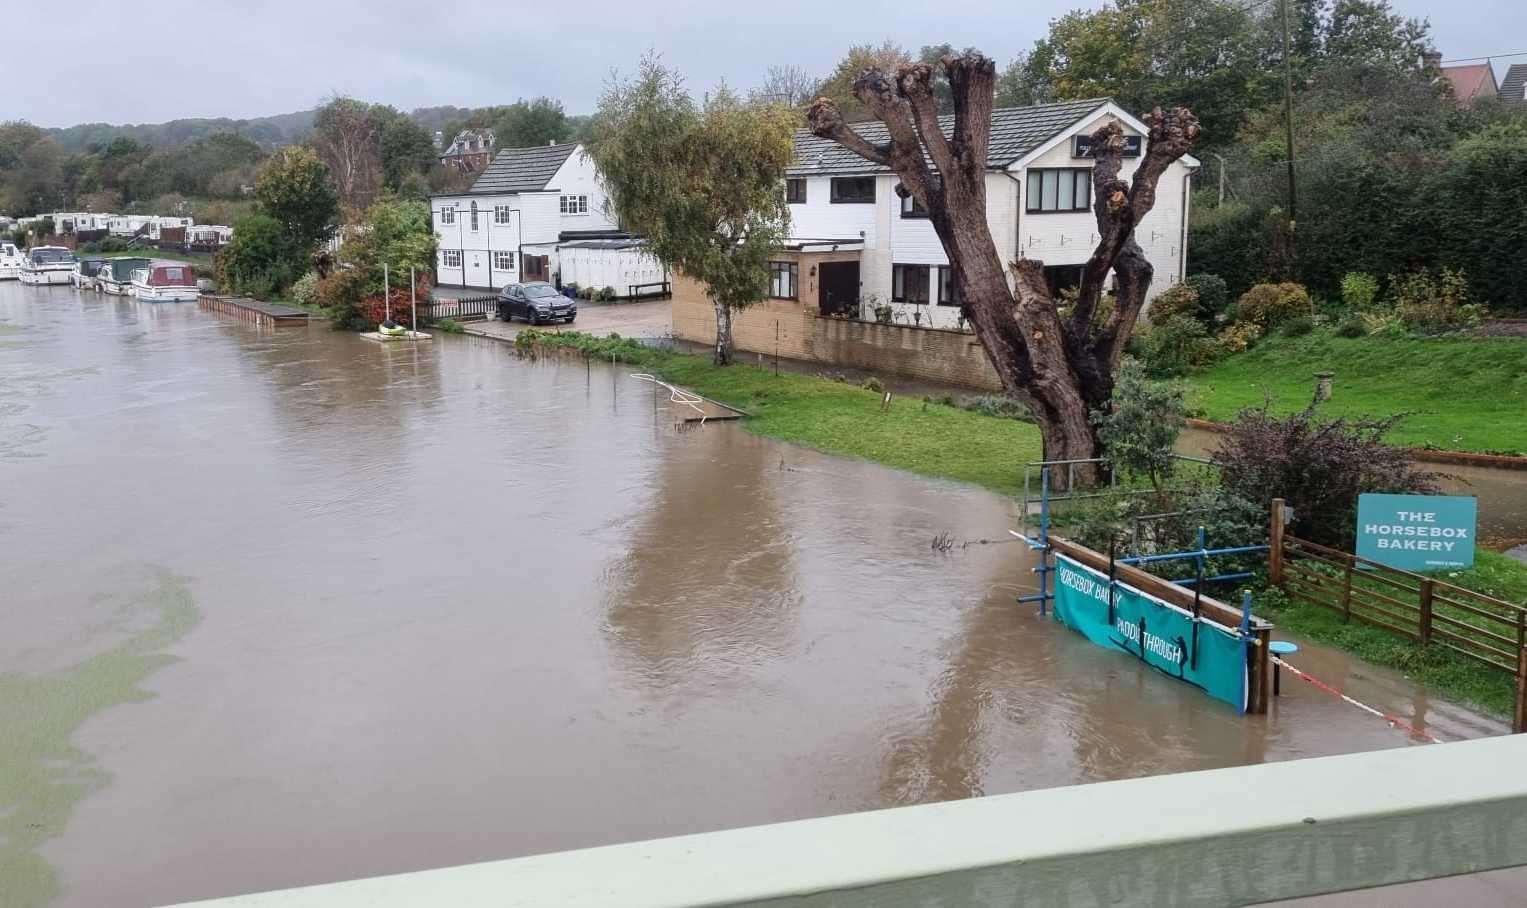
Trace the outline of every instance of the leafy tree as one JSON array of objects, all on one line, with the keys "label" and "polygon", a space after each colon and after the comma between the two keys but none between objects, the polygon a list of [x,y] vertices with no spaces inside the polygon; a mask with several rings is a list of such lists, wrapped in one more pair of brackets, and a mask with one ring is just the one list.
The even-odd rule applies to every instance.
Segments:
[{"label": "leafy tree", "polygon": [[566,142],[571,138],[572,132],[561,103],[551,98],[541,97],[530,101],[520,100],[509,106],[504,115],[496,122],[495,139],[498,147],[526,147]]},{"label": "leafy tree", "polygon": [[[1044,276],[1042,262],[1026,258],[1011,265],[1016,282],[1010,285],[987,220],[985,185],[996,67],[990,59],[973,52],[945,58],[943,65],[955,100],[955,116],[949,136],[938,125],[931,65],[903,64],[892,76],[876,69],[863,73],[853,85],[859,101],[887,126],[888,142],[874,145],[849,127],[830,97],[817,100],[807,115],[814,132],[895,173],[904,192],[922,204],[950,262],[959,298],[1006,392],[1028,406],[1041,430],[1047,460],[1089,459],[1099,455],[1102,447],[1088,415],[1111,398],[1114,373],[1145,302],[1153,270],[1134,237],[1136,225],[1154,208],[1158,179],[1194,145],[1200,132],[1197,120],[1185,107],[1147,113],[1148,142],[1129,183],[1119,179],[1125,143],[1121,126],[1110,121],[1091,136],[1095,162],[1092,172],[1098,242],[1085,267],[1076,302],[1063,319]],[[1104,318],[1100,305],[1110,273],[1116,286],[1111,309]]]},{"label": "leafy tree", "polygon": [[1091,416],[1111,467],[1127,474],[1148,477],[1158,495],[1172,474],[1175,461],[1173,447],[1187,417],[1182,386],[1148,380],[1144,366],[1138,361],[1128,357],[1122,360],[1109,407],[1093,411]]},{"label": "leafy tree", "polygon": [[389,189],[400,192],[407,184],[416,191],[416,183],[437,161],[437,154],[432,137],[426,130],[409,118],[398,114],[387,119],[381,130],[380,144],[383,184]]},{"label": "leafy tree", "polygon": [[411,267],[421,278],[433,271],[437,250],[437,240],[433,230],[430,207],[420,200],[388,200],[376,202],[366,211],[361,229],[349,234],[340,251],[340,260],[365,276],[361,289],[367,295],[382,293],[384,281],[383,264],[391,271],[393,287],[406,285]]},{"label": "leafy tree", "polygon": [[762,299],[767,289],[767,259],[786,239],[789,214],[780,187],[793,156],[793,131],[798,116],[782,105],[747,105],[726,89],[712,93],[702,107],[687,93],[679,75],[649,56],[643,60],[636,78],[615,83],[601,101],[589,149],[623,223],[646,238],[647,248],[659,261],[708,286],[717,319],[716,363],[730,363],[732,312]]},{"label": "leafy tree", "polygon": [[279,222],[290,235],[292,247],[301,258],[310,255],[319,244],[331,235],[339,214],[339,203],[326,166],[312,150],[302,146],[289,146],[275,153],[260,170],[255,187],[255,195],[264,213]]},{"label": "leafy tree", "polygon": [[1435,258],[1442,264],[1466,265],[1475,296],[1492,307],[1527,312],[1527,200],[1527,117],[1518,122],[1489,126],[1451,147],[1424,181],[1420,217],[1433,219],[1436,242]]},{"label": "leafy tree", "polygon": [[888,39],[878,46],[868,44],[854,45],[817,89],[817,95],[831,99],[842,117],[849,122],[871,119],[872,115],[867,107],[863,105],[855,92],[854,85],[861,74],[871,69],[892,73],[901,64],[911,62],[911,56],[905,49]]},{"label": "leafy tree", "polygon": [[275,217],[263,212],[245,216],[235,223],[233,238],[218,254],[215,265],[220,284],[257,297],[269,298],[278,294],[292,283],[303,269],[303,256],[287,226]]},{"label": "leafy tree", "polygon": [[351,210],[363,209],[374,199],[380,187],[382,175],[380,137],[382,123],[370,104],[350,98],[337,96],[318,109],[309,141],[330,172],[341,203]]}]

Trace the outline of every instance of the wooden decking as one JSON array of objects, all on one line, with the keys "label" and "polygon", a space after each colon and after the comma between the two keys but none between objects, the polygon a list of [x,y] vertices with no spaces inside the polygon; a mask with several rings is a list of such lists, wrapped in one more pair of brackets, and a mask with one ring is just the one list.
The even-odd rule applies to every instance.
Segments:
[{"label": "wooden decking", "polygon": [[203,294],[199,297],[198,306],[205,310],[247,321],[263,327],[306,326],[310,315],[305,311],[288,306],[239,297]]}]

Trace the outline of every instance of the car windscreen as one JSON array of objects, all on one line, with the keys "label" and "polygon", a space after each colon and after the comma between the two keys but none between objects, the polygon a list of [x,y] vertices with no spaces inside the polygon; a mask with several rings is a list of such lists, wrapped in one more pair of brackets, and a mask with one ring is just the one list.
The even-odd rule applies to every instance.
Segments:
[{"label": "car windscreen", "polygon": [[524,292],[525,296],[532,299],[557,297],[562,295],[549,285],[540,285],[538,286],[528,286],[524,288]]}]

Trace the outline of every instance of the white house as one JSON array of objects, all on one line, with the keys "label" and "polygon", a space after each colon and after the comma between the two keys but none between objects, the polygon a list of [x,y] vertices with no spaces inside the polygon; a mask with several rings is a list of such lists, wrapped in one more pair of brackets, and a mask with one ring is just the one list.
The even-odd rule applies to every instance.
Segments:
[{"label": "white house", "polygon": [[[771,296],[795,299],[826,314],[846,313],[873,319],[873,308],[890,303],[897,323],[955,327],[960,319],[945,254],[931,224],[912,199],[896,195],[897,178],[886,168],[869,162],[829,140],[801,131],[796,136],[796,163],[786,172],[792,239],[780,258],[781,277],[771,282]],[[1091,160],[1087,147],[1090,134],[1110,118],[1120,122],[1131,145],[1120,176],[1131,179],[1148,131],[1144,123],[1105,98],[994,111],[988,158],[987,218],[999,256],[1005,262],[1023,258],[1042,260],[1053,291],[1076,285],[1098,238],[1092,205]],[[1155,268],[1151,296],[1181,280],[1185,270],[1189,184],[1198,161],[1186,156],[1171,167],[1158,183],[1156,207],[1136,229],[1136,239]],[[853,127],[873,143],[886,141],[885,125],[873,121]],[[803,280],[801,265],[809,266],[810,280]],[[943,117],[945,129],[952,129],[952,117]]]},{"label": "white house", "polygon": [[559,244],[615,231],[617,226],[605,212],[606,197],[593,164],[579,143],[498,150],[493,160],[466,192],[432,196],[433,223],[438,242],[437,280],[442,285],[498,289],[509,283],[532,281],[557,281],[561,268]]}]

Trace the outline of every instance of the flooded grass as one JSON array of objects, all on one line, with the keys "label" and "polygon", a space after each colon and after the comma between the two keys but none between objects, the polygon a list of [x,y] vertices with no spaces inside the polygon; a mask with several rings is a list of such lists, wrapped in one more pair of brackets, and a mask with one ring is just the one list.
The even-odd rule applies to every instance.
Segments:
[{"label": "flooded grass", "polygon": [[862,458],[928,476],[958,480],[1010,495],[1022,492],[1024,463],[1041,458],[1041,440],[1036,426],[1013,419],[993,417],[937,402],[895,398],[883,409],[883,394],[825,378],[772,371],[741,363],[719,368],[704,357],[654,349],[629,339],[596,337],[576,332],[525,332],[518,334],[517,347],[530,350],[536,345],[578,350],[595,359],[631,364],[700,394],[749,412],[745,425],[755,433],[832,453]]}]

